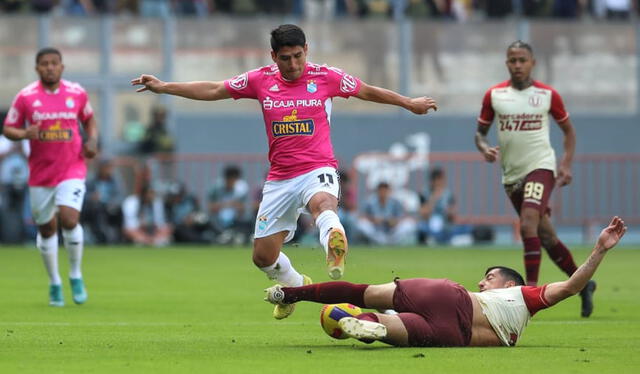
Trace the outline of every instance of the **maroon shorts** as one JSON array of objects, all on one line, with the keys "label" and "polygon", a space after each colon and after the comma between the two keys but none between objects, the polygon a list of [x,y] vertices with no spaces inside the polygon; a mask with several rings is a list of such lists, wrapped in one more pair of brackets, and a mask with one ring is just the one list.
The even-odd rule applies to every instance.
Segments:
[{"label": "maroon shorts", "polygon": [[531,172],[524,178],[523,182],[517,185],[505,185],[505,189],[516,211],[520,214],[522,209],[526,207],[535,209],[539,211],[540,215],[550,214],[550,210],[548,203],[555,184],[555,178],[552,170],[542,169],[536,169]]},{"label": "maroon shorts", "polygon": [[410,345],[424,347],[445,347],[468,346],[470,342],[473,313],[473,306],[467,291],[461,285],[446,279],[435,279],[417,278],[415,279],[399,280],[395,281],[397,287],[393,297],[394,309],[398,314],[408,332]]}]

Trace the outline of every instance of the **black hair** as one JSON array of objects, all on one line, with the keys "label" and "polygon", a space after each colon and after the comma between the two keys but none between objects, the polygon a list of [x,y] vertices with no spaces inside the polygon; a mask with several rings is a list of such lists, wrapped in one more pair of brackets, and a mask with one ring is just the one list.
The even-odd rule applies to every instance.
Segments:
[{"label": "black hair", "polygon": [[528,50],[531,55],[533,56],[533,50],[530,44],[527,43],[521,40],[517,40],[509,45],[507,49],[508,52],[511,48],[516,49],[524,49]]},{"label": "black hair", "polygon": [[517,286],[521,286],[525,285],[524,279],[516,270],[503,266],[493,266],[486,269],[485,275],[491,271],[495,269],[499,270],[500,274],[508,280],[511,280],[515,282]]},{"label": "black hair", "polygon": [[240,178],[241,176],[241,171],[237,166],[231,165],[227,166],[224,170],[224,175],[225,179],[234,178]]},{"label": "black hair", "polygon": [[388,183],[389,182],[384,181],[380,182],[377,186],[377,189],[387,188],[388,189],[390,188],[390,184]]},{"label": "black hair", "polygon": [[440,178],[444,176],[444,171],[441,167],[437,166],[439,167],[433,167],[430,173],[429,179],[430,181],[434,181],[436,179]]},{"label": "black hair", "polygon": [[270,42],[272,50],[277,53],[281,48],[286,46],[291,47],[299,46],[304,47],[306,43],[306,38],[304,33],[302,29],[296,25],[290,24],[285,24],[279,26],[275,29],[271,31],[271,37]]},{"label": "black hair", "polygon": [[39,61],[42,56],[49,54],[57,54],[60,58],[62,61],[62,56],[60,51],[58,49],[51,47],[46,47],[39,50],[36,55],[36,63],[37,65]]}]

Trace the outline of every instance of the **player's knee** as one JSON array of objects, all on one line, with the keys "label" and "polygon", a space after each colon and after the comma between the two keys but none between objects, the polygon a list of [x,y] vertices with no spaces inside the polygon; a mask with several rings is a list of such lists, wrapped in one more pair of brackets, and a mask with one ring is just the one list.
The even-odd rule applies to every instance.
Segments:
[{"label": "player's knee", "polygon": [[60,217],[60,224],[63,230],[71,230],[76,227],[79,221],[77,217]]},{"label": "player's knee", "polygon": [[57,231],[55,226],[52,226],[49,225],[45,226],[40,226],[38,229],[38,230],[40,234],[43,238],[48,238],[54,235],[56,232]]},{"label": "player's knee", "polygon": [[539,230],[538,232],[538,236],[540,240],[543,247],[546,248],[551,248],[555,246],[557,242],[557,237],[551,233],[547,232],[543,230]]},{"label": "player's knee", "polygon": [[277,261],[277,255],[275,258],[270,254],[263,251],[259,251],[254,249],[252,258],[253,262],[256,266],[260,268],[269,266],[275,263],[276,259]]}]

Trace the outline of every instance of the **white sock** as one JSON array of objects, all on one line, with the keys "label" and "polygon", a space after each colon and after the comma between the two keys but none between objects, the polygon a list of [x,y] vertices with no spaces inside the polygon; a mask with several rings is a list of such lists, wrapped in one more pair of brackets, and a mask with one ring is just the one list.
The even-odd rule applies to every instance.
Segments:
[{"label": "white sock", "polygon": [[326,254],[328,251],[328,237],[331,229],[336,228],[342,230],[344,233],[344,228],[341,223],[338,216],[334,211],[330,210],[324,210],[316,219],[316,225],[319,231],[319,238],[320,242],[324,249]]},{"label": "white sock", "polygon": [[36,238],[36,247],[40,250],[45,267],[49,276],[51,286],[52,285],[61,285],[61,280],[58,270],[58,236],[55,234],[48,238],[43,238],[39,232]]},{"label": "white sock", "polygon": [[72,230],[62,230],[62,234],[65,247],[68,252],[70,268],[69,273],[69,277],[75,279],[82,278],[81,266],[83,251],[83,230],[81,225],[77,224]]},{"label": "white sock", "polygon": [[282,252],[280,252],[279,256],[275,263],[269,266],[260,268],[263,272],[265,272],[270,280],[275,280],[281,285],[289,287],[303,286],[303,276],[294,269],[288,257]]}]

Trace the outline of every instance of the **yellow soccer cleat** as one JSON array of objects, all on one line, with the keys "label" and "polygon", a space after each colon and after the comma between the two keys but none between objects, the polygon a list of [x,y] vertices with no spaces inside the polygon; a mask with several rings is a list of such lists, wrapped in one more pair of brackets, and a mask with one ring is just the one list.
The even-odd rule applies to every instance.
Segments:
[{"label": "yellow soccer cleat", "polygon": [[346,236],[342,230],[333,228],[329,233],[327,257],[327,267],[330,278],[335,280],[339,279],[343,276],[344,270],[345,260],[348,250],[348,244]]},{"label": "yellow soccer cleat", "polygon": [[[270,302],[276,304],[274,308],[273,315],[275,319],[282,319],[286,318],[294,312],[296,304],[281,304],[277,302],[284,297],[284,294],[281,290],[281,285],[276,285],[266,290],[268,296],[264,299]],[[312,284],[311,278],[306,275],[302,274],[303,280],[303,285],[308,285]]]}]

